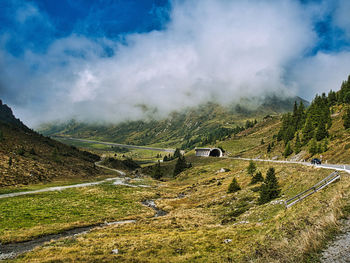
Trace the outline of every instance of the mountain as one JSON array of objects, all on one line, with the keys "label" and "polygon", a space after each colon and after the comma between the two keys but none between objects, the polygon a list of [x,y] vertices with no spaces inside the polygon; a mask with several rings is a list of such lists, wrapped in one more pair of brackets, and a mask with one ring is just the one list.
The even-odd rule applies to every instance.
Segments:
[{"label": "mountain", "polygon": [[179,147],[185,149],[189,149],[214,142],[222,139],[241,130],[241,127],[246,125],[247,121],[252,122],[256,119],[262,119],[267,115],[274,115],[293,110],[294,101],[302,102],[308,106],[308,102],[298,97],[283,99],[274,96],[265,98],[263,102],[253,99],[243,99],[238,104],[223,106],[213,103],[208,103],[195,107],[172,113],[166,119],[158,120],[153,119],[136,121],[128,121],[117,124],[94,124],[78,122],[74,120],[64,123],[51,123],[42,125],[38,130],[41,133],[48,136],[67,136],[128,144],[141,145],[155,145],[165,147]]},{"label": "mountain", "polygon": [[98,175],[101,172],[94,166],[94,162],[98,160],[98,156],[90,153],[81,151],[73,147],[65,145],[49,138],[45,137],[30,129],[14,116],[10,107],[4,104],[0,100],[0,187],[51,181],[55,179],[86,177]]}]

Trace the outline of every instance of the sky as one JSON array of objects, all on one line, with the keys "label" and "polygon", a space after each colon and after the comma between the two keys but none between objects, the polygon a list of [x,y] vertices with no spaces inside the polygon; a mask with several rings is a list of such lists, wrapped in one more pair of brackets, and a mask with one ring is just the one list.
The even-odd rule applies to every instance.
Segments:
[{"label": "sky", "polygon": [[18,117],[31,127],[35,127],[41,123],[74,119],[90,122],[98,121],[112,123],[128,120],[138,120],[150,115],[160,119],[173,111],[211,101],[223,104],[236,103],[243,97],[249,97],[288,96],[297,95],[311,101],[315,94],[339,89],[342,81],[350,75],[350,1],[346,0],[188,0],[98,0],[94,1],[76,0],[1,0],[0,5],[0,100],[12,107]]}]

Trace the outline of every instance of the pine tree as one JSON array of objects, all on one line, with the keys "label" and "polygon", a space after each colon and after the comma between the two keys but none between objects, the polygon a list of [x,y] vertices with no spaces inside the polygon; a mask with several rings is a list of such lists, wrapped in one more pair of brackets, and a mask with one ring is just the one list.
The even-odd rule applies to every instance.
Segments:
[{"label": "pine tree", "polygon": [[298,132],[297,134],[295,144],[295,145],[294,149],[296,154],[298,154],[301,150],[301,144]]},{"label": "pine tree", "polygon": [[327,138],[326,138],[323,144],[323,152],[326,152],[328,149],[328,142]]},{"label": "pine tree", "polygon": [[315,136],[317,141],[320,141],[325,138],[328,137],[328,131],[326,130],[326,126],[324,121],[322,120],[321,120],[318,125]]},{"label": "pine tree", "polygon": [[251,160],[250,159],[249,166],[247,167],[247,171],[248,175],[253,176],[256,170],[256,166],[255,163]]},{"label": "pine tree", "polygon": [[259,170],[252,178],[250,184],[252,184],[252,185],[257,183],[259,182],[263,182],[264,180],[264,179],[261,172]]},{"label": "pine tree", "polygon": [[228,188],[228,193],[233,193],[238,191],[242,189],[241,188],[238,183],[236,179],[237,178],[233,178],[233,179]]},{"label": "pine tree", "polygon": [[260,144],[263,145],[265,144],[264,139],[261,139],[261,140]]},{"label": "pine tree", "polygon": [[272,148],[270,143],[269,142],[267,149],[267,153],[270,153]]},{"label": "pine tree", "polygon": [[328,105],[331,106],[335,105],[337,101],[336,92],[335,92],[331,90],[330,91],[328,94]]},{"label": "pine tree", "polygon": [[302,140],[304,144],[307,144],[314,136],[314,129],[311,118],[309,118],[311,117],[307,118],[305,125],[302,132],[303,137]]},{"label": "pine tree", "polygon": [[188,166],[186,160],[184,156],[180,156],[177,160],[177,162],[176,162],[173,174],[174,177],[181,173],[183,171],[187,168],[188,168]]},{"label": "pine tree", "polygon": [[278,197],[280,193],[280,190],[277,178],[276,179],[274,167],[273,169],[271,166],[267,172],[266,178],[260,189],[260,192],[259,203],[262,204],[269,202],[269,201]]},{"label": "pine tree", "polygon": [[322,143],[318,143],[317,146],[317,153],[322,153],[323,151],[323,147]]},{"label": "pine tree", "polygon": [[8,162],[9,167],[11,167],[13,162],[12,159],[11,155]]},{"label": "pine tree", "polygon": [[348,108],[345,113],[343,117],[343,124],[345,128],[346,129],[350,128],[350,108]]},{"label": "pine tree", "polygon": [[0,140],[1,142],[4,138],[3,133],[0,129]]},{"label": "pine tree", "polygon": [[180,149],[178,148],[176,148],[176,149],[173,156],[175,157],[173,158],[179,158],[181,155]]},{"label": "pine tree", "polygon": [[283,154],[285,158],[292,154],[293,152],[293,151],[291,147],[289,141],[286,146]]},{"label": "pine tree", "polygon": [[311,141],[309,148],[309,153],[313,155],[315,155],[318,151],[318,149],[316,139],[313,138]]},{"label": "pine tree", "polygon": [[163,174],[161,168],[159,160],[155,167],[154,171],[153,176],[154,179],[159,180],[162,176],[163,178]]}]

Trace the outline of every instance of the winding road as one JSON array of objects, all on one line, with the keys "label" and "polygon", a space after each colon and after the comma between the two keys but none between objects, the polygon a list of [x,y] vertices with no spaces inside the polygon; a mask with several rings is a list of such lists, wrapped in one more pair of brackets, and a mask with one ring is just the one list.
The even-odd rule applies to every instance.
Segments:
[{"label": "winding road", "polygon": [[251,158],[233,157],[223,157],[226,158],[238,160],[242,160],[251,161],[249,160],[260,162],[267,162],[278,163],[293,164],[297,164],[307,166],[312,166],[317,168],[332,169],[330,170],[343,171],[349,173],[350,173],[350,165],[344,164],[328,164],[314,165],[308,162],[285,161],[281,160],[259,159],[257,158]]},{"label": "winding road", "polygon": [[92,186],[101,184],[107,182],[113,181],[114,186],[115,185],[121,185],[131,187],[147,187],[149,186],[141,185],[134,185],[126,183],[126,181],[131,178],[125,177],[126,173],[122,171],[115,169],[110,168],[101,164],[102,161],[100,161],[95,163],[96,166],[113,171],[119,173],[122,177],[107,178],[107,179],[99,181],[86,183],[77,184],[64,186],[50,187],[36,190],[19,192],[10,193],[6,194],[2,194],[0,195],[0,199],[5,198],[20,196],[24,195],[40,193],[45,192],[57,191],[61,191],[66,189],[84,187]]},{"label": "winding road", "polygon": [[83,139],[69,137],[59,136],[52,136],[53,139],[62,139],[76,141],[88,143],[91,143],[104,145],[121,147],[126,148],[140,149],[147,150],[159,151],[172,153],[175,152],[175,149],[156,148],[157,147],[141,146],[132,145],[120,144],[116,143],[99,141]]}]

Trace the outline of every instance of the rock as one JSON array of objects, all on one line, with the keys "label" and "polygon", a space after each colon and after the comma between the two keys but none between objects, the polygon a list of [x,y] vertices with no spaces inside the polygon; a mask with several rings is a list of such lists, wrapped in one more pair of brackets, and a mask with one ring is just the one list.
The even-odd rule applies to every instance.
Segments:
[{"label": "rock", "polygon": [[225,239],[224,242],[226,244],[232,242],[232,239]]},{"label": "rock", "polygon": [[218,172],[219,173],[228,172],[231,170],[227,168],[221,168]]},{"label": "rock", "polygon": [[112,254],[118,254],[119,252],[119,250],[117,249],[113,249],[112,252]]}]

